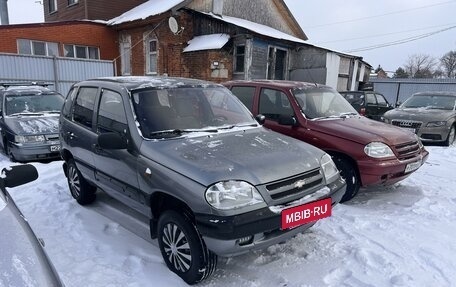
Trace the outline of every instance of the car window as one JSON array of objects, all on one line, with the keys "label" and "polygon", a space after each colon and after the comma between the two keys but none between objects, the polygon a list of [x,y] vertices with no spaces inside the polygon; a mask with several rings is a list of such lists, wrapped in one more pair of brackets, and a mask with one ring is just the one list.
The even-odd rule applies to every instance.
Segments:
[{"label": "car window", "polygon": [[294,116],[294,113],[288,98],[286,94],[278,90],[263,88],[261,90],[259,102],[259,113],[264,115],[267,119],[278,120],[281,115]]},{"label": "car window", "polygon": [[92,127],[92,123],[94,107],[97,94],[99,88],[89,87],[80,87],[77,95],[73,110],[73,120],[78,123],[90,128]]},{"label": "car window", "polygon": [[216,87],[212,88],[208,87],[181,87],[182,88],[159,89],[147,89],[133,92],[133,104],[136,115],[142,134],[146,137],[159,131],[174,130],[194,130],[248,123],[252,124],[256,122],[243,104],[225,88]]},{"label": "car window", "polygon": [[64,105],[62,110],[62,114],[64,117],[69,118],[71,114],[71,108],[74,101],[75,95],[76,97],[77,90],[76,88],[72,88],[69,92],[66,99],[65,100]]},{"label": "car window", "polygon": [[388,104],[386,100],[383,96],[383,95],[380,94],[376,94],[376,99],[379,107],[380,106],[384,107],[388,106]]},{"label": "car window", "polygon": [[231,88],[232,93],[237,96],[242,103],[252,112],[253,112],[253,103],[255,91],[255,87],[236,86]]},{"label": "car window", "polygon": [[367,93],[366,96],[366,104],[373,104],[375,105],[377,103],[375,97],[375,95],[370,93]]},{"label": "car window", "polygon": [[100,102],[98,111],[97,122],[97,133],[112,132],[116,132],[120,134],[127,134],[127,120],[122,98],[120,94],[113,91],[107,90],[103,90],[100,98]]}]

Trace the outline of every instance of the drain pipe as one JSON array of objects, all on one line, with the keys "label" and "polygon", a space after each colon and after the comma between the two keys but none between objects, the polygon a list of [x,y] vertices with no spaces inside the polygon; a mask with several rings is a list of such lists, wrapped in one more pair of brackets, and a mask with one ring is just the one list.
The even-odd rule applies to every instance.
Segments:
[{"label": "drain pipe", "polygon": [[0,0],[0,11],[1,25],[9,25],[8,8],[7,4],[7,0]]}]

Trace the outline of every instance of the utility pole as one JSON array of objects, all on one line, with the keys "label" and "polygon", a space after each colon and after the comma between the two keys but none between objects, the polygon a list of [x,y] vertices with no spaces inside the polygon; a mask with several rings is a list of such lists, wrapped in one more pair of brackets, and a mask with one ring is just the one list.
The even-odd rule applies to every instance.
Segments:
[{"label": "utility pole", "polygon": [[9,20],[8,11],[7,0],[0,0],[0,11],[1,25],[9,25]]}]

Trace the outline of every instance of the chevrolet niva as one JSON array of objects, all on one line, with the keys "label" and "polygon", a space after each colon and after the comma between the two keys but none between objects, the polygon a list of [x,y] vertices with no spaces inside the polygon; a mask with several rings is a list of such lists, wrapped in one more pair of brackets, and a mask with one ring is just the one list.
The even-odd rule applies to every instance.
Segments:
[{"label": "chevrolet niva", "polygon": [[266,117],[265,126],[273,130],[309,143],[321,149],[330,154],[347,184],[347,189],[341,201],[347,201],[354,197],[362,186],[389,185],[397,182],[407,177],[421,166],[426,161],[428,154],[417,136],[405,130],[360,116],[356,111],[342,96],[329,86],[303,82],[260,80],[255,81],[233,81],[224,83],[251,111],[255,115],[262,115]]},{"label": "chevrolet niva", "polygon": [[318,148],[264,128],[259,124],[264,118],[255,119],[245,106],[222,85],[191,79],[161,77],[111,77],[83,81],[74,85],[68,93],[60,117],[61,154],[71,194],[81,205],[88,204],[95,200],[97,187],[149,218],[151,237],[157,238],[163,258],[169,269],[191,285],[210,276],[215,270],[218,256],[231,256],[282,242],[312,226],[316,220],[330,216],[332,206],[338,203],[345,192],[346,186],[330,156]]}]

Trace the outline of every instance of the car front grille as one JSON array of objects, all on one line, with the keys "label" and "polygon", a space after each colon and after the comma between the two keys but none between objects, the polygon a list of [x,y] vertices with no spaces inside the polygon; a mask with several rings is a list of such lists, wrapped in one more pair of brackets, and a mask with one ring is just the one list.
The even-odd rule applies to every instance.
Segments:
[{"label": "car front grille", "polygon": [[48,141],[58,141],[59,139],[59,134],[47,134],[49,135],[45,135],[45,139]]},{"label": "car front grille", "polygon": [[275,200],[294,195],[299,194],[306,195],[311,192],[313,188],[319,185],[323,182],[323,176],[320,168],[317,168],[308,172],[292,177],[282,180],[270,183],[266,185],[266,189],[268,190],[270,195],[273,200]]},{"label": "car front grille", "polygon": [[392,125],[400,127],[405,128],[419,129],[421,127],[422,123],[423,122],[418,121],[408,120],[395,120],[397,119],[391,121]]},{"label": "car front grille", "polygon": [[401,160],[406,160],[412,158],[416,156],[420,153],[420,149],[418,141],[414,141],[408,143],[397,145],[394,147],[398,155],[398,159]]}]

